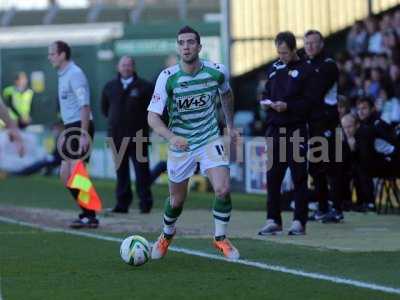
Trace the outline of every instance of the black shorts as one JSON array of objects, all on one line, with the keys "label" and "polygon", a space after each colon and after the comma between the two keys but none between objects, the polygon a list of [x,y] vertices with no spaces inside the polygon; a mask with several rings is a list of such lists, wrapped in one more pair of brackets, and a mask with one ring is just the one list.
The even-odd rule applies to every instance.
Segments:
[{"label": "black shorts", "polygon": [[[57,145],[59,153],[63,161],[64,160],[76,160],[81,159],[85,161],[85,162],[89,162],[91,149],[92,151],[94,132],[94,125],[92,121],[89,122],[89,127],[87,133],[83,133],[81,129],[81,122],[77,121],[69,124],[65,124],[65,128],[58,139]],[[89,137],[89,146],[88,151],[83,153],[79,153],[79,139],[82,134],[87,134]]]}]

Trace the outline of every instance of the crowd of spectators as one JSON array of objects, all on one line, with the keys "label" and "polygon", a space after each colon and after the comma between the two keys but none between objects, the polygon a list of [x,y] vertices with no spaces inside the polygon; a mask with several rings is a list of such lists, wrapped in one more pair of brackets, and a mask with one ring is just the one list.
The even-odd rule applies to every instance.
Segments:
[{"label": "crowd of spectators", "polygon": [[368,96],[373,99],[376,110],[384,121],[395,126],[399,125],[400,121],[400,9],[392,13],[388,13],[379,18],[372,16],[362,21],[357,21],[352,27],[347,36],[346,47],[346,51],[339,54],[336,57],[337,64],[340,72],[338,84],[338,90],[339,94],[344,96],[350,102],[351,108],[355,107],[357,98],[364,96]]}]

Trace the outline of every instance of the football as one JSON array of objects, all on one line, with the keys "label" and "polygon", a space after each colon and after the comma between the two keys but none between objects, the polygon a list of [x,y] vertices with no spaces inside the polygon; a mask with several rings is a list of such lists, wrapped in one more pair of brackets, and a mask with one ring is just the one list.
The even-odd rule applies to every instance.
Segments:
[{"label": "football", "polygon": [[128,264],[134,266],[140,266],[144,264],[149,260],[150,252],[150,246],[148,242],[144,237],[137,235],[133,235],[124,239],[120,247],[120,255],[123,261]]}]

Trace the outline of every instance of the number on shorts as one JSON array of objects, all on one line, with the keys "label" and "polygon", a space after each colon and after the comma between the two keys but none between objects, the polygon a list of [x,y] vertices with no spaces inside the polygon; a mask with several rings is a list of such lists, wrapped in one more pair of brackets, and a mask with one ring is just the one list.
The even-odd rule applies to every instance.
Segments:
[{"label": "number on shorts", "polygon": [[217,151],[218,155],[223,156],[224,154],[224,146],[221,144],[217,145],[215,145],[215,147]]}]

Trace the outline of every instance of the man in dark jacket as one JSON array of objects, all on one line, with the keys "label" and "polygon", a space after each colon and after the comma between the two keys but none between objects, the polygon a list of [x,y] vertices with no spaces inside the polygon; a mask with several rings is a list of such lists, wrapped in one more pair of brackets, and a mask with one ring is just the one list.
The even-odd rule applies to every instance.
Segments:
[{"label": "man in dark jacket", "polygon": [[279,57],[278,61],[274,63],[268,72],[264,95],[261,104],[267,111],[267,152],[268,156],[267,187],[268,194],[267,205],[267,222],[259,232],[259,235],[271,235],[282,231],[281,207],[281,185],[287,168],[290,168],[295,190],[295,208],[293,221],[288,235],[300,235],[305,234],[305,228],[308,210],[307,201],[307,131],[306,124],[312,102],[312,81],[313,71],[308,64],[301,60],[296,53],[296,39],[292,32],[281,32],[276,36],[275,43]]},{"label": "man in dark jacket", "polygon": [[375,128],[361,123],[355,116],[348,114],[342,118],[341,122],[346,138],[346,140],[351,150],[354,154],[354,157],[360,165],[362,171],[372,177],[400,177],[400,150],[398,145],[394,140],[392,144],[389,140],[382,138]]},{"label": "man in dark jacket", "polygon": [[153,86],[148,82],[138,77],[134,70],[134,62],[133,58],[126,56],[122,56],[118,64],[118,73],[117,77],[106,84],[103,90],[101,104],[102,111],[105,117],[108,118],[108,134],[111,139],[110,144],[113,153],[117,176],[116,196],[117,202],[111,212],[122,213],[127,213],[133,197],[131,187],[129,160],[131,160],[135,169],[136,183],[136,190],[140,200],[139,205],[141,213],[149,213],[152,207],[153,202],[150,188],[151,184],[149,169],[148,152],[148,135],[149,131],[147,121],[147,110],[153,91]]},{"label": "man in dark jacket", "polygon": [[[378,140],[377,144],[381,145],[382,141],[386,141],[400,150],[400,146],[394,130],[391,126],[380,118],[378,113],[377,113],[373,99],[369,97],[361,97],[356,100],[357,115],[363,128],[359,131],[362,137],[367,132],[367,139],[363,143],[369,140],[371,141],[371,135],[375,136]],[[375,201],[373,192],[374,188],[372,177],[365,170],[364,164],[371,166],[374,162],[365,161],[365,158],[363,164],[362,161],[354,161],[354,178],[357,195],[357,210],[375,210]],[[371,146],[368,147],[371,151]],[[362,153],[368,153],[363,151]]]},{"label": "man in dark jacket", "polygon": [[[315,195],[318,202],[318,209],[310,218],[310,220],[329,222],[340,222],[343,218],[342,210],[343,194],[343,187],[340,182],[343,164],[335,156],[336,149],[335,145],[336,137],[336,129],[339,123],[337,104],[337,88],[339,72],[335,61],[324,53],[324,42],[322,34],[316,30],[310,30],[305,33],[304,38],[305,60],[313,69],[316,74],[315,85],[313,88],[315,99],[308,122],[309,127],[310,149],[310,153],[309,170],[309,174],[312,176],[315,189]],[[328,200],[329,194],[333,205],[333,209],[329,209]],[[321,153],[320,148],[326,146],[325,153]]]},{"label": "man in dark jacket", "polygon": [[394,144],[399,143],[396,134],[395,130],[389,124],[382,120],[376,110],[375,104],[373,99],[369,97],[361,97],[356,100],[357,115],[361,123],[369,127],[373,127],[375,131],[379,136],[379,137],[387,140]]}]

